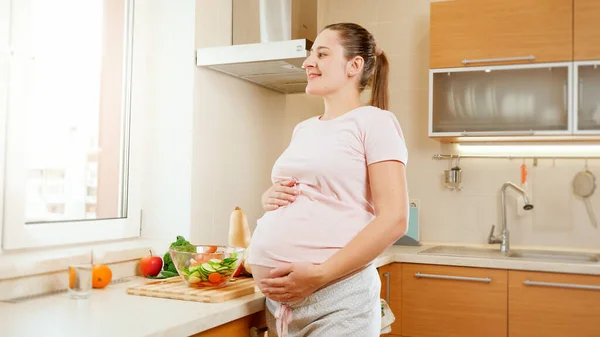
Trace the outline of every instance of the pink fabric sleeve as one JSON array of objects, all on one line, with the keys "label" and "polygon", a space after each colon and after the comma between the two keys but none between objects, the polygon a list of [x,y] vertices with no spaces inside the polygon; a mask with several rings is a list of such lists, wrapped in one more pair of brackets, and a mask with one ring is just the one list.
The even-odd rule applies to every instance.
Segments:
[{"label": "pink fabric sleeve", "polygon": [[401,127],[395,115],[389,111],[383,110],[373,111],[373,116],[370,116],[368,123],[365,130],[364,139],[365,154],[367,165],[377,162],[389,160],[397,160],[407,165],[408,153]]}]

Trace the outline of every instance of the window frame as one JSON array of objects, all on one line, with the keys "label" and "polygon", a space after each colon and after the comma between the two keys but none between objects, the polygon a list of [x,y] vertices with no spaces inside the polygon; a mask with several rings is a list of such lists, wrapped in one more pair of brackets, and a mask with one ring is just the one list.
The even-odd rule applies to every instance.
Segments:
[{"label": "window frame", "polygon": [[[25,127],[24,118],[17,113],[18,109],[10,109],[11,102],[5,105],[6,109],[0,110],[0,127],[6,131],[5,137],[0,137],[0,187],[4,193],[0,197],[0,213],[3,231],[1,237],[3,250],[35,248],[106,241],[139,237],[141,233],[141,186],[142,152],[140,147],[142,143],[141,117],[137,115],[137,109],[132,109],[133,26],[134,10],[134,0],[123,0],[125,8],[126,37],[124,43],[125,62],[123,76],[124,86],[122,123],[120,155],[121,161],[120,186],[129,186],[125,189],[120,188],[119,201],[123,200],[123,218],[46,222],[25,224],[25,189],[26,183],[25,156],[22,148],[24,143],[20,138],[25,134],[19,131]],[[11,81],[18,66],[14,66],[16,57],[23,57],[11,51],[9,45],[7,56],[8,63],[5,68],[7,72],[6,90],[0,82],[0,100],[10,97],[9,87],[15,83]],[[11,0],[0,0],[0,6],[9,6],[8,21],[9,34],[12,27],[10,21],[13,11]]]}]

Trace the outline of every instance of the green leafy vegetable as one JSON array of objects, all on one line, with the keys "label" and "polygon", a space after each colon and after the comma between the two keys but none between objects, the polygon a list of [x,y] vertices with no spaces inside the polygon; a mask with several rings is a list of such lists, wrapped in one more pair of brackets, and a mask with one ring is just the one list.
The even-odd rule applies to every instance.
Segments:
[{"label": "green leafy vegetable", "polygon": [[[169,252],[167,251],[163,257],[163,268],[162,272],[158,275],[154,277],[147,276],[147,278],[158,279],[173,277],[178,275],[175,265],[173,262]],[[179,251],[190,252],[195,252],[197,248],[193,245],[182,236],[177,236],[175,241],[170,244],[170,248],[174,248]]]},{"label": "green leafy vegetable", "polygon": [[[188,252],[195,252],[196,250],[195,246],[193,245],[182,236],[177,236],[175,242],[171,243],[170,248],[174,248],[179,251]],[[163,270],[172,272],[177,273],[176,267],[175,266],[168,251],[167,251],[163,258]]]},{"label": "green leafy vegetable", "polygon": [[177,236],[176,241],[171,244],[170,247],[183,252],[196,252],[196,247],[193,245],[182,236]]},{"label": "green leafy vegetable", "polygon": [[166,271],[162,271],[161,275],[162,275],[167,278],[172,277],[178,276],[178,273],[176,272]]},{"label": "green leafy vegetable", "polygon": [[167,252],[164,257],[163,260],[163,271],[175,272],[176,273],[177,271],[175,266],[173,262],[169,253],[170,252]]}]

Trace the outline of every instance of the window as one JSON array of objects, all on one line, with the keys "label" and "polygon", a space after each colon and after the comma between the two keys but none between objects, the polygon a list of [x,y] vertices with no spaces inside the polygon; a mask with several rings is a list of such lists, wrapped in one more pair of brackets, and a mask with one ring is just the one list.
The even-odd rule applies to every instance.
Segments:
[{"label": "window", "polygon": [[140,211],[138,174],[131,174],[137,167],[135,153],[130,147],[136,136],[135,119],[130,110],[133,0],[0,0],[0,46],[3,53],[0,59],[0,136],[0,159],[4,158],[4,207],[2,244],[4,249],[15,249],[118,239],[139,236]]}]

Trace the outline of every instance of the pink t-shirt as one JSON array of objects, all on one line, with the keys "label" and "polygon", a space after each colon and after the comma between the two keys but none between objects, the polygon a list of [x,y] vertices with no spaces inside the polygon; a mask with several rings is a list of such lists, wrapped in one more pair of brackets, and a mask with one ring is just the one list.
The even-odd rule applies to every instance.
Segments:
[{"label": "pink t-shirt", "polygon": [[316,116],[299,123],[294,129],[290,144],[275,163],[272,172],[273,183],[297,177],[300,193],[295,201],[286,206],[265,213],[258,221],[252,237],[248,260],[249,264],[275,267],[278,262],[303,262],[322,263],[352,240],[374,217],[374,207],[370,193],[367,165],[380,161],[393,160],[407,163],[407,150],[400,125],[393,113],[371,106],[364,106],[348,112],[332,120],[322,120]]}]

